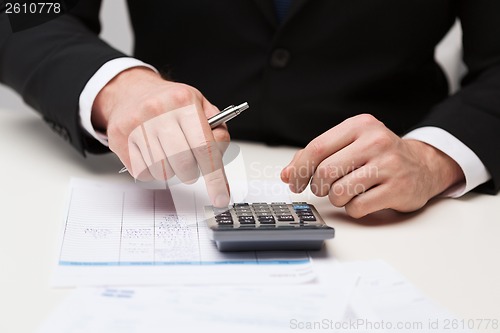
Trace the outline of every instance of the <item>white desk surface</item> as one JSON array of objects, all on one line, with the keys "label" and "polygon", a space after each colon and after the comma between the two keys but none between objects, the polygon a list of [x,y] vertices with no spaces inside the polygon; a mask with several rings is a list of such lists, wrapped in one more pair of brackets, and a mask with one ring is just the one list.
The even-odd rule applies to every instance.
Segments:
[{"label": "white desk surface", "polygon": [[[327,244],[328,257],[320,260],[330,260],[335,257],[342,261],[380,259],[385,260],[403,274],[429,297],[464,319],[500,318],[500,196],[469,194],[460,199],[436,199],[420,212],[408,214],[385,212],[356,221],[347,217],[343,211],[330,205],[327,199],[304,195],[296,197],[314,203],[327,222],[336,229],[336,238]],[[120,180],[130,183],[130,178],[124,174],[120,175],[116,173],[122,166],[114,155],[82,157],[48,128],[36,114],[0,110],[0,173],[2,177],[0,195],[0,332],[33,332],[66,295],[69,291],[50,289],[49,283],[61,220],[60,216],[70,178],[74,176],[99,180]],[[249,177],[256,178],[265,169],[265,178],[277,177],[282,166],[286,165],[296,149],[284,147],[269,147],[257,144],[240,143]]]}]

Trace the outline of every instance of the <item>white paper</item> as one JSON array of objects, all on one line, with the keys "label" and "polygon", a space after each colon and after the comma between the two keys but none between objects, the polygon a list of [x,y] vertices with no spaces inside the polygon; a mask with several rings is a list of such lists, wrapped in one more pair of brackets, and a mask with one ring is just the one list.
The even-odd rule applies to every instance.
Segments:
[{"label": "white paper", "polygon": [[[307,251],[287,252],[245,252],[223,253],[218,251],[208,236],[203,207],[209,203],[202,180],[191,186],[179,185],[164,189],[143,189],[136,186],[119,186],[72,179],[70,186],[70,193],[61,233],[60,249],[53,281],[53,286],[139,285],[162,284],[199,284],[302,283],[315,278]],[[247,193],[246,202],[262,201],[266,191]],[[284,201],[285,190],[280,197],[272,194],[276,201]],[[266,189],[266,184],[262,183],[249,188]]]},{"label": "white paper", "polygon": [[427,297],[404,277],[388,264],[380,260],[344,264],[345,269],[359,276],[350,303],[345,327],[358,332],[390,332],[401,333],[424,332],[469,332],[454,324],[461,324],[460,320],[448,311],[435,303]]},{"label": "white paper", "polygon": [[290,332],[298,322],[315,321],[328,319],[338,321],[342,317],[356,279],[331,262],[322,269],[322,278],[314,283],[300,285],[264,286],[201,286],[179,287],[105,288],[78,288],[65,300],[40,329],[38,333],[138,333],[191,332]]}]

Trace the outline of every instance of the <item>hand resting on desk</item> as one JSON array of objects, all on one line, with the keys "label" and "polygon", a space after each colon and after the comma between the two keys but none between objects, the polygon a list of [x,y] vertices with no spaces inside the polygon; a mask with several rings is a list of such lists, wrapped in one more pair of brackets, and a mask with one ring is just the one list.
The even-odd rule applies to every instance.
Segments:
[{"label": "hand resting on desk", "polygon": [[314,139],[303,149],[297,152],[290,164],[281,173],[282,180],[289,184],[291,191],[298,193],[302,192],[310,182],[311,192],[320,197],[328,196],[331,203],[338,207],[345,207],[347,214],[355,218],[359,218],[371,213],[388,208],[403,212],[415,211],[425,205],[427,201],[457,183],[464,180],[463,172],[457,163],[447,155],[435,148],[420,141],[402,139],[392,132],[373,116],[364,114],[346,120]]}]

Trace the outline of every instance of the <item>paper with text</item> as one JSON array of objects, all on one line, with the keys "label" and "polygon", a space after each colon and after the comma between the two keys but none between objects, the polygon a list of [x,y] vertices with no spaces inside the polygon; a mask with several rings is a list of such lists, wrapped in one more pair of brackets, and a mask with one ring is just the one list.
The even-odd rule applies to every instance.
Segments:
[{"label": "paper with text", "polygon": [[[304,251],[292,252],[256,252],[220,253],[208,237],[203,208],[208,202],[203,190],[204,184],[186,185],[160,189],[144,189],[133,186],[108,185],[73,179],[70,186],[70,193],[61,237],[59,257],[53,282],[54,286],[137,284],[210,284],[273,283],[299,283],[315,278],[308,253]],[[256,201],[263,201],[261,194]],[[245,201],[253,202],[252,197]]]},{"label": "paper with text", "polygon": [[305,323],[314,322],[337,322],[342,318],[356,279],[332,261],[326,267],[318,271],[321,275],[317,282],[298,285],[264,286],[217,286],[113,288],[77,288],[70,295],[42,326],[37,333],[78,333],[82,332],[103,333],[118,332],[122,333],[199,332],[270,332],[275,333],[279,332],[302,331],[299,327]]}]

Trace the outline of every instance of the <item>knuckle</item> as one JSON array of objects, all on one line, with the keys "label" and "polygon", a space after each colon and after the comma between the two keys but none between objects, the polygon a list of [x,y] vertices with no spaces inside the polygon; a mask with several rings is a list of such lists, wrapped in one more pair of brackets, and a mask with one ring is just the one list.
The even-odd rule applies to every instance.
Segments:
[{"label": "knuckle", "polygon": [[[164,102],[160,99],[156,97],[152,98],[151,97],[146,99],[141,102],[141,109],[148,114],[157,115],[163,113],[164,109]],[[129,117],[136,123],[140,123],[144,117],[140,114],[142,113],[135,112]]]},{"label": "knuckle", "polygon": [[333,193],[335,197],[339,197],[344,195],[347,191],[345,186],[341,184],[334,184],[331,189],[332,195]]},{"label": "knuckle", "polygon": [[388,153],[384,158],[384,162],[387,167],[394,170],[400,170],[403,164],[401,156],[397,154],[393,153]]},{"label": "knuckle", "polygon": [[385,150],[389,148],[392,144],[393,140],[392,141],[392,136],[386,131],[378,131],[377,133],[373,135],[372,141],[371,143],[372,145],[377,147],[382,150]]},{"label": "knuckle", "polygon": [[335,191],[331,191],[329,195],[329,200],[333,206],[338,207],[340,207],[339,208],[344,206],[344,203],[341,196],[336,193]]},{"label": "knuckle", "polygon": [[362,217],[366,215],[366,204],[362,198],[357,196],[356,200],[354,200],[345,206],[346,213],[350,216],[357,219]]},{"label": "knuckle", "polygon": [[176,105],[183,106],[191,104],[194,98],[194,92],[190,87],[183,85],[178,85],[175,87],[170,89],[169,93],[169,97],[175,106]]},{"label": "knuckle", "polygon": [[224,174],[222,170],[215,171],[207,174],[204,174],[203,177],[205,181],[205,183],[208,188],[225,187],[225,178]]},{"label": "knuckle", "polygon": [[309,151],[312,155],[312,156],[316,158],[322,156],[325,148],[323,143],[318,139],[314,139],[306,146],[305,150]]},{"label": "knuckle", "polygon": [[380,123],[380,121],[372,115],[370,114],[359,114],[361,115],[354,116],[352,119],[357,123],[362,126],[370,126],[379,125]]},{"label": "knuckle", "polygon": [[336,165],[332,164],[327,164],[318,168],[318,173],[322,178],[326,179],[330,179],[334,180],[339,178],[343,176],[345,172],[341,168]]}]

